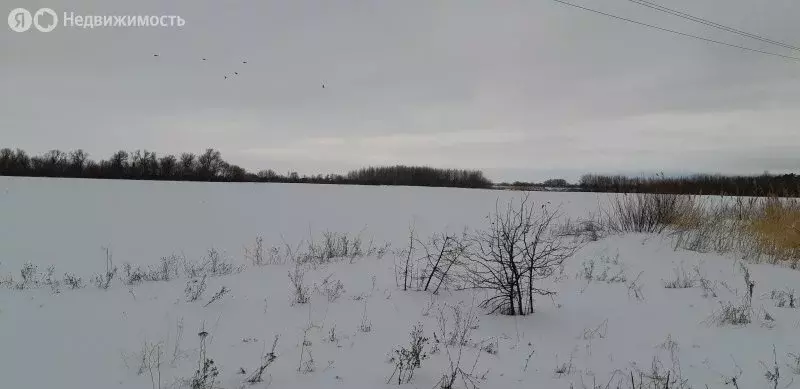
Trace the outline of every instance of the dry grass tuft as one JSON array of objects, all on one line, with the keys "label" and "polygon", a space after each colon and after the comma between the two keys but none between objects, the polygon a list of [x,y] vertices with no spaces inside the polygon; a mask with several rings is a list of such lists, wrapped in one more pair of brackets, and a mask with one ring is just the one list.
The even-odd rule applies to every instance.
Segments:
[{"label": "dry grass tuft", "polygon": [[773,197],[753,198],[740,198],[723,198],[719,201],[707,201],[689,209],[689,213],[681,214],[671,226],[676,240],[676,247],[681,247],[692,251],[726,253],[735,252],[741,254],[746,260],[788,264],[793,268],[800,268],[800,200]]},{"label": "dry grass tuft", "polygon": [[800,260],[800,202],[793,200],[770,198],[762,202],[750,220],[747,230],[753,236],[761,251],[776,261],[789,261],[795,268]]}]

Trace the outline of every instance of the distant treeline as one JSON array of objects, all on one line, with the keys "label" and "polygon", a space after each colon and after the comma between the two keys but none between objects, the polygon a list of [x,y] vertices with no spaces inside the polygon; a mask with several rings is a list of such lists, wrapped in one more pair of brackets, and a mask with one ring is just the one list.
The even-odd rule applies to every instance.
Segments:
[{"label": "distant treeline", "polygon": [[800,197],[800,175],[793,174],[773,175],[765,173],[757,176],[731,176],[699,174],[695,175],[678,177],[669,177],[662,175],[650,177],[630,177],[618,175],[597,175],[591,174],[582,176],[578,185],[581,190],[597,192],[607,192],[628,193],[632,192],[649,193],[749,196],[769,196]]},{"label": "distant treeline", "polygon": [[374,167],[362,168],[343,175],[333,174],[308,176],[290,172],[284,175],[271,170],[262,170],[256,173],[249,172],[239,166],[225,162],[218,150],[208,149],[200,154],[186,153],[158,157],[154,152],[139,150],[133,152],[119,151],[106,160],[93,161],[83,149],[67,152],[52,150],[37,156],[29,156],[24,150],[0,149],[0,176],[61,177],[107,179],[240,182],[324,183],[329,184],[392,185],[485,188],[492,187],[492,182],[480,171],[408,166]]}]

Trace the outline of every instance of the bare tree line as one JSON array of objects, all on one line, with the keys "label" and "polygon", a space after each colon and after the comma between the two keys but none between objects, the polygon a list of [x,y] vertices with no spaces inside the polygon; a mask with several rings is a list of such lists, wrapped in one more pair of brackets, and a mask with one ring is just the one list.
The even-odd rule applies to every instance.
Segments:
[{"label": "bare tree line", "polygon": [[392,185],[485,188],[492,187],[492,182],[485,177],[481,171],[473,170],[445,169],[421,166],[405,166],[369,167],[352,171],[344,175],[336,174],[300,175],[296,172],[280,174],[270,169],[252,173],[239,166],[226,162],[218,150],[210,148],[199,154],[187,153],[159,156],[154,152],[143,150],[114,152],[108,159],[96,161],[90,159],[88,153],[80,149],[68,152],[52,150],[40,155],[32,156],[20,149],[2,148],[0,152],[0,175],[7,176],[90,178],[101,179],[245,182],[324,183],[331,184]]}]

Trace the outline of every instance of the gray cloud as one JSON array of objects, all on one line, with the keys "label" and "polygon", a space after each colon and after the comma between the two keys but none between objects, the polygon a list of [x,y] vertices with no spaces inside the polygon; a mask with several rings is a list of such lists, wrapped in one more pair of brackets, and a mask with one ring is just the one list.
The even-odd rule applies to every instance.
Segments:
[{"label": "gray cloud", "polygon": [[[198,0],[115,2],[80,0],[25,1],[5,8],[44,6],[78,14],[177,14],[188,20],[183,29],[148,28],[57,29],[52,33],[0,31],[0,86],[0,135],[3,145],[41,152],[51,148],[84,148],[96,157],[105,157],[116,149],[146,148],[165,153],[216,147],[229,160],[251,169],[296,170],[307,173],[340,171],[366,164],[413,163],[485,169],[496,179],[539,179],[556,174],[575,179],[581,172],[704,172],[747,173],[795,169],[800,145],[796,124],[800,118],[800,62],[747,53],[638,27],[566,7],[550,1],[456,2],[402,1],[222,1]],[[772,0],[767,5],[744,0],[672,1],[665,5],[784,42],[800,34],[800,3],[792,0]],[[665,27],[789,55],[794,53],[706,28],[620,0],[574,2]],[[223,74],[241,73],[224,81]]]}]

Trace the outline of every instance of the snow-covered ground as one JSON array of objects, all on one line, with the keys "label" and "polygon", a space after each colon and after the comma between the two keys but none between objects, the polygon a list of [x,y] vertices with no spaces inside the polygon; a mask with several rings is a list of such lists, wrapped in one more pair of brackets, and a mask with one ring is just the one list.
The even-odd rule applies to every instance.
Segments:
[{"label": "snow-covered ground", "polygon": [[[303,282],[309,287],[310,303],[295,305],[288,275],[296,266],[289,264],[252,266],[242,250],[261,234],[267,246],[298,241],[325,230],[353,233],[402,249],[411,223],[421,237],[431,232],[485,227],[485,216],[501,203],[521,194],[514,192],[427,188],[177,183],[0,178],[0,276],[20,277],[19,269],[27,262],[37,264],[40,272],[54,264],[57,277],[71,271],[87,280],[105,265],[101,245],[111,248],[115,264],[153,265],[174,252],[195,259],[213,246],[243,271],[207,279],[207,289],[197,301],[187,302],[187,278],[181,273],[176,280],[125,285],[116,278],[107,291],[90,285],[73,291],[62,284],[59,294],[44,286],[28,289],[0,288],[0,388],[177,388],[198,369],[200,332],[205,331],[206,354],[218,368],[217,388],[385,388],[395,366],[388,362],[392,348],[408,344],[412,326],[422,323],[430,356],[403,387],[433,389],[461,348],[463,369],[473,374],[480,388],[553,388],[630,387],[630,376],[657,370],[678,374],[695,388],[774,388],[765,375],[774,368],[773,346],[780,374],[777,387],[800,387],[800,343],[800,309],[781,307],[772,292],[800,289],[800,272],[775,266],[746,264],[755,284],[750,325],[716,325],[712,319],[725,302],[739,303],[748,294],[741,267],[733,254],[725,256],[674,250],[669,237],[657,235],[612,236],[588,243],[566,262],[565,270],[549,283],[559,295],[538,298],[535,314],[522,317],[490,315],[478,305],[484,293],[448,290],[435,296],[425,292],[400,290],[395,283],[395,254],[375,255],[307,268]],[[566,216],[577,218],[597,210],[602,195],[535,192],[532,201],[560,205]],[[444,337],[438,323],[446,317],[448,329],[452,327],[454,307],[478,317],[465,346],[435,344]],[[245,384],[277,336],[276,359],[263,374],[264,382]],[[693,288],[664,288],[682,269],[692,280]],[[341,280],[341,296],[330,299],[322,292]],[[209,303],[223,286],[231,291]],[[460,379],[454,387],[466,387]]]}]

